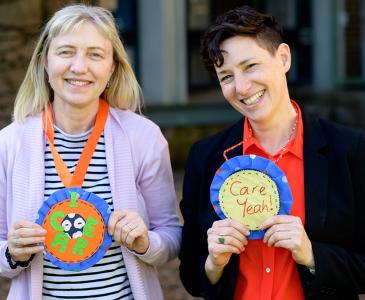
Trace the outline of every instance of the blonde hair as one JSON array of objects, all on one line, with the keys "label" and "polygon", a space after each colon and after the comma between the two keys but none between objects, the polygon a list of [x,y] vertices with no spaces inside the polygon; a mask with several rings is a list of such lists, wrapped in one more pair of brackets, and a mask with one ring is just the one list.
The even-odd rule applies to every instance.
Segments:
[{"label": "blonde hair", "polygon": [[76,29],[84,23],[89,22],[96,26],[101,33],[110,40],[113,48],[113,56],[115,67],[114,71],[110,79],[110,83],[108,88],[104,90],[102,97],[113,107],[140,112],[142,104],[142,93],[133,71],[128,61],[128,57],[124,47],[119,37],[114,18],[111,12],[101,7],[83,5],[81,4],[68,6],[56,12],[43,29],[31,58],[25,77],[20,87],[15,100],[14,113],[14,119],[23,123],[26,117],[34,115],[44,110],[51,99],[53,95],[52,89],[48,83],[47,74],[45,70],[46,60],[51,40],[60,34],[63,34]]}]

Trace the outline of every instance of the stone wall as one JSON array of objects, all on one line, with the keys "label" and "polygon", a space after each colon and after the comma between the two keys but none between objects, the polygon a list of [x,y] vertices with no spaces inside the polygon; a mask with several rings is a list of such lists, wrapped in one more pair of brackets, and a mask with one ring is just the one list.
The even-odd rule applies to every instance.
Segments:
[{"label": "stone wall", "polygon": [[23,79],[40,30],[44,23],[55,10],[64,5],[74,1],[56,1],[34,0],[0,0],[0,94],[0,129],[10,122],[15,97],[18,89]]},{"label": "stone wall", "polygon": [[[41,28],[43,25],[56,10],[68,4],[77,2],[79,1],[63,0],[64,1],[56,0],[51,1],[45,0],[0,0],[0,96],[0,129],[10,122],[12,113],[14,100],[18,89],[24,77],[32,53]],[[95,4],[104,4],[107,6],[116,1],[83,1]]]}]

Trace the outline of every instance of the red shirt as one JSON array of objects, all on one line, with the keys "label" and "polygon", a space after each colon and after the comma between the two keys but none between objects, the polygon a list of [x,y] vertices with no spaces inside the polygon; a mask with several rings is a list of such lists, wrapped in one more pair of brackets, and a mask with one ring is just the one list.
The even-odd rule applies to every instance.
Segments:
[{"label": "red shirt", "polygon": [[[234,300],[293,300],[304,300],[304,294],[296,265],[289,250],[282,248],[269,247],[260,240],[249,240],[244,252],[241,253],[240,258],[239,272],[237,280]],[[287,149],[277,164],[282,171],[286,174],[293,196],[293,202],[291,211],[291,215],[299,216],[304,224],[305,216],[304,177],[303,152],[303,127],[300,109],[296,103],[292,102],[298,112],[298,127],[295,139],[288,144]],[[266,152],[252,135],[247,119],[244,124],[244,140],[247,139],[243,146],[243,150],[244,154],[255,154],[269,159],[274,161],[278,156],[276,155],[272,156]]]}]

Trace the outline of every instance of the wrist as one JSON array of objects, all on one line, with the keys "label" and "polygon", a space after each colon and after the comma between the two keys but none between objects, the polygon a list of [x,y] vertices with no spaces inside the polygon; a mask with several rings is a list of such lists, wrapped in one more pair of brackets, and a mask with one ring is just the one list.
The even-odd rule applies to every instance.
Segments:
[{"label": "wrist", "polygon": [[205,267],[206,271],[215,272],[222,272],[224,269],[225,265],[217,265],[214,261],[210,255],[209,254],[206,260]]},{"label": "wrist", "polygon": [[224,266],[217,266],[212,260],[210,256],[208,256],[206,261],[205,264],[205,273],[211,284],[213,285],[217,283],[223,274]]},{"label": "wrist", "polygon": [[7,246],[5,253],[6,258],[9,265],[11,269],[15,269],[19,266],[20,267],[28,267],[34,256],[34,254],[32,254],[28,260],[24,261],[17,261],[13,259],[9,251],[8,247]]}]

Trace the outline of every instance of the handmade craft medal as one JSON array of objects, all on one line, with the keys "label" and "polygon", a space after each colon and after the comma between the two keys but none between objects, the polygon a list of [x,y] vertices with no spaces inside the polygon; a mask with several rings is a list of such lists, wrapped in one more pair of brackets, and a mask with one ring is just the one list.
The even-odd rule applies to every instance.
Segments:
[{"label": "handmade craft medal", "polygon": [[[290,214],[291,207],[293,202],[292,195],[288,181],[284,173],[276,164],[283,156],[295,133],[298,122],[298,110],[294,107],[297,114],[286,145],[280,150],[275,161],[272,161],[256,155],[241,155],[228,159],[226,153],[244,144],[245,139],[239,143],[225,150],[223,154],[225,161],[216,172],[210,187],[210,197],[213,207],[217,214],[221,219],[230,218],[238,221],[245,225],[250,231],[249,239],[259,239],[264,237],[264,231],[259,230],[259,226],[267,219],[272,216]],[[251,135],[252,130],[249,128]]]},{"label": "handmade craft medal", "polygon": [[102,199],[96,195],[79,188],[65,188],[54,193],[45,201],[39,210],[36,222],[42,226],[47,232],[44,244],[47,257],[53,264],[65,270],[74,271],[82,271],[92,266],[101,259],[108,248],[111,244],[112,240],[107,231],[107,224],[110,213],[107,203]]},{"label": "handmade craft medal", "polygon": [[254,155],[245,155],[232,158],[223,163],[221,167],[217,170],[212,182],[210,190],[211,201],[216,212],[220,218],[231,218],[238,221],[247,226],[250,231],[249,239],[259,239],[263,237],[264,232],[259,230],[259,226],[263,221],[272,216],[280,214],[289,214],[292,203],[292,194],[285,174],[270,160]]},{"label": "handmade craft medal", "polygon": [[51,105],[49,105],[47,112],[43,112],[43,126],[51,151],[57,172],[65,187],[65,188],[55,192],[44,202],[38,212],[38,216],[36,223],[40,224],[47,232],[44,243],[45,252],[49,260],[55,265],[65,270],[74,271],[82,271],[92,266],[102,258],[112,242],[112,238],[107,232],[107,226],[110,214],[110,210],[107,202],[96,195],[81,188],[89,165],[93,154],[104,127],[108,114],[109,106],[104,100],[100,99],[99,104],[99,109],[97,114],[94,128],[84,148],[74,173],[70,173],[66,165],[54,146],[54,128]]}]

